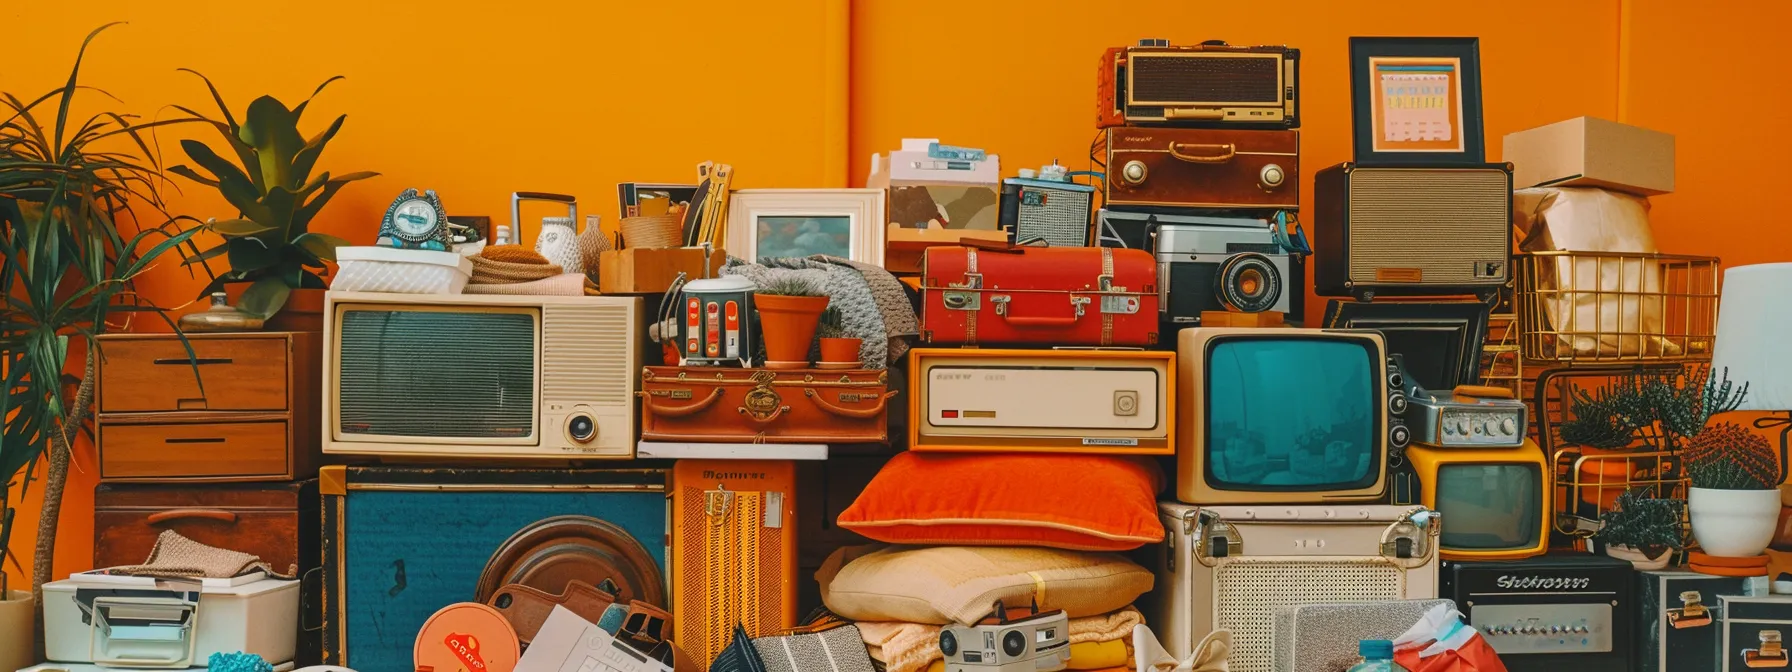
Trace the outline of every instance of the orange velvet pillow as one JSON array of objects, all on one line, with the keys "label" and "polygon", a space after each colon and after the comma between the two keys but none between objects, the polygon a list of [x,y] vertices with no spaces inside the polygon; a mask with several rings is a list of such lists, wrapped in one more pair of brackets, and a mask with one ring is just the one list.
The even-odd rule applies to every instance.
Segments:
[{"label": "orange velvet pillow", "polygon": [[1147,459],[1088,455],[1024,454],[929,454],[906,452],[894,456],[839,519],[839,525],[872,539],[895,544],[942,545],[1031,546],[1090,551],[1124,551],[1165,538],[1156,503],[1161,475],[1155,464]]}]

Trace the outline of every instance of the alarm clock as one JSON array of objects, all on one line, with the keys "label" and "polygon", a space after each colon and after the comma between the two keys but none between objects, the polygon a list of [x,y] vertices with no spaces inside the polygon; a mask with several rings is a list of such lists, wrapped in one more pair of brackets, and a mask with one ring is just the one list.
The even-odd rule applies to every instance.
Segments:
[{"label": "alarm clock", "polygon": [[418,249],[440,251],[448,251],[451,243],[448,218],[439,199],[433,190],[426,190],[421,193],[416,189],[407,189],[396,198],[386,212],[380,228],[377,244],[402,249]]}]

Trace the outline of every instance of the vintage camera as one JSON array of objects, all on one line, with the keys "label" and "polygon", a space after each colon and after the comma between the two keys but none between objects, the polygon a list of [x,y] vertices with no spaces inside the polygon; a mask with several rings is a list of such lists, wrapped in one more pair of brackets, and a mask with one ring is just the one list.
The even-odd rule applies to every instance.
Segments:
[{"label": "vintage camera", "polygon": [[1264,312],[1278,311],[1297,321],[1304,308],[1305,286],[1305,257],[1310,251],[1297,224],[1289,236],[1286,221],[1279,215],[1277,220],[1202,216],[1150,215],[1147,237],[1152,239],[1159,268],[1160,309],[1165,325],[1199,326],[1202,311]]},{"label": "vintage camera", "polygon": [[998,600],[991,615],[973,626],[949,625],[941,630],[939,647],[944,657],[947,672],[1055,672],[1066,668],[1070,657],[1068,617],[1061,609],[1039,614],[1035,605],[1031,616],[1013,620],[1007,619],[1005,606]]}]

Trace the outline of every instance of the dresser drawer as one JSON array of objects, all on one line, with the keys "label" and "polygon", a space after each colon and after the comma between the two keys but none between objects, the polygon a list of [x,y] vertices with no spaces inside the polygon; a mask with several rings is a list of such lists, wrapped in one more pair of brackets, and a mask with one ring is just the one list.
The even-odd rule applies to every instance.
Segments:
[{"label": "dresser drawer", "polygon": [[292,464],[288,457],[288,423],[280,420],[255,422],[212,422],[177,424],[105,424],[100,427],[99,447],[100,477],[107,480],[187,478],[229,480],[284,480],[293,478]]},{"label": "dresser drawer", "polygon": [[[288,407],[288,371],[289,341],[284,338],[256,337],[189,337],[193,361],[178,337],[102,338],[102,358],[100,366],[99,408],[100,413],[190,411],[286,411]],[[200,374],[195,378],[194,361]]]}]

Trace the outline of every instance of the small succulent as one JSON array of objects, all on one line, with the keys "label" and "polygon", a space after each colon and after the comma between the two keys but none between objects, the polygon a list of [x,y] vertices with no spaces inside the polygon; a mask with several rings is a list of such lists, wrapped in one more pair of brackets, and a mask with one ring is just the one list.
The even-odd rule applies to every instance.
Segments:
[{"label": "small succulent", "polygon": [[756,293],[766,295],[791,296],[826,296],[819,282],[806,275],[792,271],[776,272],[783,269],[771,269],[774,270],[756,281]]},{"label": "small succulent", "polygon": [[1648,488],[1636,488],[1620,494],[1613,508],[1601,515],[1602,527],[1593,537],[1603,543],[1627,546],[1654,557],[1662,548],[1680,549],[1684,547],[1683,517],[1685,506],[1685,500],[1651,497]]},{"label": "small succulent", "polygon": [[846,330],[843,315],[837,308],[830,306],[821,313],[818,325],[818,334],[820,338],[850,338],[851,334]]}]

